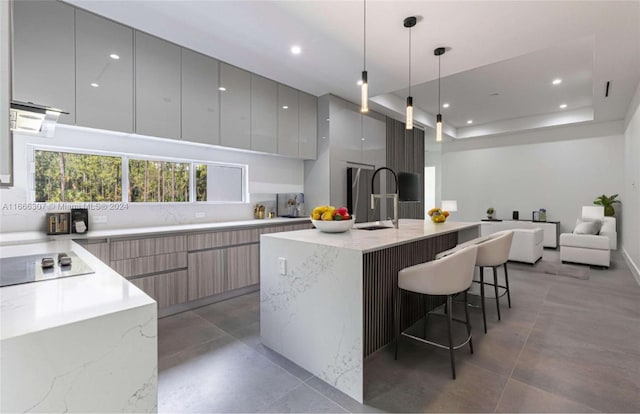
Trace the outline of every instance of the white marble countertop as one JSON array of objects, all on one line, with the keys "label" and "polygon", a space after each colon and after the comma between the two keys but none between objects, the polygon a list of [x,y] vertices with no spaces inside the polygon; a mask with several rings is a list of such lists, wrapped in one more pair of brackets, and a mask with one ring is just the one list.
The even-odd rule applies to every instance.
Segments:
[{"label": "white marble countertop", "polygon": [[[292,240],[302,242],[360,251],[364,253],[394,246],[417,240],[480,226],[480,222],[456,222],[434,223],[430,220],[400,219],[398,229],[393,228],[369,231],[355,229],[373,223],[359,223],[350,230],[343,233],[325,233],[315,229],[261,235],[265,237]],[[391,222],[385,220],[384,225],[392,226]]]},{"label": "white marble countertop", "polygon": [[126,237],[144,235],[151,235],[168,234],[178,232],[186,232],[233,229],[239,229],[249,227],[293,224],[305,222],[309,222],[311,218],[306,217],[294,218],[254,219],[248,220],[224,222],[203,223],[180,225],[141,227],[100,230],[92,230],[82,234],[74,234],[51,236],[47,235],[43,232],[33,231],[29,232],[0,233],[0,245],[10,245],[20,243],[54,241],[76,239],[90,239],[120,237]]},{"label": "white marble countertop", "polygon": [[155,303],[151,298],[76,243],[70,240],[28,244],[3,247],[0,253],[0,257],[24,256],[51,252],[55,253],[72,251],[96,272],[86,275],[47,280],[0,288],[0,339],[2,340],[93,318],[138,307]]}]

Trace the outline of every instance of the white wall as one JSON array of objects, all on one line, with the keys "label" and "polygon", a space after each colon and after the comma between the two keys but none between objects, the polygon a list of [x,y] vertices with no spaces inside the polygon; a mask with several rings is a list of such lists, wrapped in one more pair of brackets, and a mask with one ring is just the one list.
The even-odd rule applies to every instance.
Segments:
[{"label": "white wall", "polygon": [[442,157],[440,151],[425,151],[425,167],[435,167],[436,174],[435,179],[435,183],[436,187],[435,192],[435,205],[431,206],[425,204],[425,208],[428,212],[428,210],[434,207],[440,207],[442,198],[441,196],[442,190]]},{"label": "white wall", "polygon": [[[31,201],[28,192],[32,186],[29,182],[28,165],[29,154],[33,149],[32,144],[58,147],[126,153],[180,158],[189,160],[227,162],[248,165],[248,187],[250,198],[247,204],[214,204],[204,203],[164,204],[160,205],[129,203],[126,210],[114,211],[100,211],[99,215],[107,217],[107,224],[90,224],[91,229],[99,229],[207,222],[242,220],[253,218],[253,203],[261,201],[265,198],[275,199],[274,194],[280,192],[304,192],[304,172],[303,161],[283,157],[240,151],[189,143],[175,140],[155,138],[90,129],[58,125],[53,139],[14,134],[14,167],[15,179],[13,188],[0,190],[2,201],[0,232],[28,231],[44,229],[44,211],[20,211],[15,208],[17,204]],[[205,218],[195,218],[196,211],[205,213]],[[90,216],[98,213],[90,211]]]},{"label": "white wall", "polygon": [[[484,217],[488,207],[494,207],[499,219],[511,219],[512,211],[519,210],[521,219],[530,219],[532,210],[546,208],[548,221],[560,221],[562,231],[572,231],[582,205],[590,205],[597,195],[623,193],[624,137],[622,133],[622,122],[584,127],[563,128],[524,134],[472,140],[468,143],[458,141],[448,145],[443,145],[442,162],[442,199],[454,199],[458,201],[457,220],[478,220]],[[617,226],[620,230],[623,221]]]},{"label": "white wall", "polygon": [[622,248],[634,271],[636,278],[640,284],[640,84],[637,89],[626,119],[626,128],[624,138],[625,159],[624,166],[624,187],[622,198],[624,207],[622,211],[624,224],[622,228]]}]

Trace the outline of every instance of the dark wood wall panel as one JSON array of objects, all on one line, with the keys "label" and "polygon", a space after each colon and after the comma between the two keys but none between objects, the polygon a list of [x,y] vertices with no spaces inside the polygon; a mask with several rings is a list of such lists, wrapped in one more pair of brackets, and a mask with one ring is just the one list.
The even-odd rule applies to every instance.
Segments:
[{"label": "dark wood wall panel", "polygon": [[[392,169],[396,172],[409,172],[418,174],[420,178],[420,202],[400,203],[399,212],[399,218],[403,218],[424,219],[424,154],[425,150],[424,143],[424,131],[416,128],[407,132],[404,123],[388,117],[386,119],[386,166]],[[387,176],[387,188],[393,189],[394,185],[390,173]],[[391,203],[387,203],[388,208],[387,211],[392,212]]]},{"label": "dark wood wall panel", "polygon": [[[459,234],[455,232],[443,235],[368,253],[363,256],[364,328],[364,356],[366,357],[394,339],[393,318],[393,296],[397,286],[397,274],[401,269],[435,259],[436,253],[456,247]],[[425,301],[428,309],[432,309],[445,302],[442,297],[428,297],[424,298],[420,295],[403,293],[402,302],[402,328],[405,329],[424,316],[425,306]]]}]

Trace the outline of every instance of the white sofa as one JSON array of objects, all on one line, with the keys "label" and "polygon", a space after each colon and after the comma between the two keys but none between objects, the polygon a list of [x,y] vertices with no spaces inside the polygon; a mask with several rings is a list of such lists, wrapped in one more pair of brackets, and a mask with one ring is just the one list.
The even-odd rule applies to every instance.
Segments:
[{"label": "white sofa", "polygon": [[586,234],[564,233],[560,235],[560,256],[562,263],[567,262],[585,264],[605,267],[609,267],[610,263],[610,251],[617,249],[617,243],[616,220],[614,217],[605,217],[597,211],[603,207],[593,209],[593,206],[585,206],[583,209],[582,220],[600,220],[602,224],[601,228],[598,234]]},{"label": "white sofa", "polygon": [[509,261],[525,262],[526,263],[534,264],[543,257],[543,237],[544,231],[540,228],[535,228],[533,229],[514,229],[514,235],[509,255]]}]

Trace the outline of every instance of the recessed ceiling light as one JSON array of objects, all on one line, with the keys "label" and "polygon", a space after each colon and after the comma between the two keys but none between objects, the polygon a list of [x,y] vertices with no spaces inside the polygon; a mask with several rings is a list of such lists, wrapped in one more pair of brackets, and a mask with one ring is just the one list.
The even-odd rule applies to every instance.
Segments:
[{"label": "recessed ceiling light", "polygon": [[301,47],[297,45],[293,45],[290,50],[292,54],[296,55],[300,55],[302,50],[301,51]]},{"label": "recessed ceiling light", "polygon": [[286,109],[285,110],[289,108],[287,105],[283,105],[282,108],[282,109]]},{"label": "recessed ceiling light", "polygon": [[472,124],[473,122],[473,120],[467,120],[467,124]]},{"label": "recessed ceiling light", "polygon": [[120,59],[119,55],[118,55],[114,53],[112,54],[110,54],[110,58],[115,60],[119,60]]},{"label": "recessed ceiling light", "polygon": [[567,104],[562,104],[558,107],[561,109],[563,109],[567,108]]},{"label": "recessed ceiling light", "polygon": [[92,83],[89,85],[95,88],[99,87],[99,84],[94,82],[95,83]]},{"label": "recessed ceiling light", "polygon": [[444,108],[449,108],[450,106],[450,104],[449,103],[445,103],[441,106]]},{"label": "recessed ceiling light", "polygon": [[217,89],[220,91],[226,91],[226,88],[222,86],[221,86]]},{"label": "recessed ceiling light", "polygon": [[558,78],[557,78],[552,81],[553,86],[554,85],[558,85],[562,83],[562,79]]},{"label": "recessed ceiling light", "polygon": [[361,79],[357,81],[357,85],[360,86],[363,84],[363,80]]},{"label": "recessed ceiling light", "polygon": [[365,141],[365,138],[363,137],[362,136],[361,141]]}]

